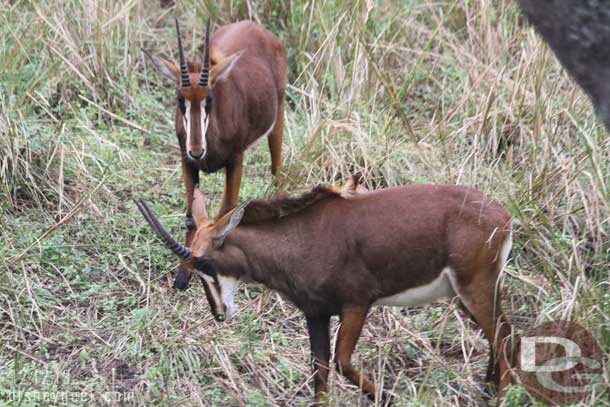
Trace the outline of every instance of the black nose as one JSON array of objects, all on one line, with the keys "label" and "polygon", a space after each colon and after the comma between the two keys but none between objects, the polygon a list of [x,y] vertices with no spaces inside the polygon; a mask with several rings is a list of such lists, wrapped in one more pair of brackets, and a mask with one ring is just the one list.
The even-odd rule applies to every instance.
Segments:
[{"label": "black nose", "polygon": [[216,321],[220,322],[224,322],[225,320],[225,319],[224,315],[220,314],[216,315],[215,316]]},{"label": "black nose", "polygon": [[187,289],[189,284],[189,278],[183,274],[180,273],[176,276],[173,287],[176,289],[183,291]]},{"label": "black nose", "polygon": [[190,158],[194,160],[198,160],[202,158],[204,156],[205,152],[206,151],[202,150],[198,153],[195,153],[189,150],[188,154]]}]

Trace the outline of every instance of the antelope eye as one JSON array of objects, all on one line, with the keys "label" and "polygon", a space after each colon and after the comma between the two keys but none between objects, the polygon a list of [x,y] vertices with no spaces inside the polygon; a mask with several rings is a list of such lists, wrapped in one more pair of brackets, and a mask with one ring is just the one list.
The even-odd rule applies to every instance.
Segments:
[{"label": "antelope eye", "polygon": [[183,115],[187,114],[186,113],[186,109],[185,100],[184,96],[178,93],[177,96],[177,101],[180,109]]},{"label": "antelope eye", "polygon": [[195,268],[203,273],[212,277],[217,273],[211,263],[204,258],[198,258],[194,263]]},{"label": "antelope eye", "polygon": [[205,102],[205,107],[204,107],[206,114],[210,115],[209,114],[212,108],[212,98],[211,96],[207,96]]}]

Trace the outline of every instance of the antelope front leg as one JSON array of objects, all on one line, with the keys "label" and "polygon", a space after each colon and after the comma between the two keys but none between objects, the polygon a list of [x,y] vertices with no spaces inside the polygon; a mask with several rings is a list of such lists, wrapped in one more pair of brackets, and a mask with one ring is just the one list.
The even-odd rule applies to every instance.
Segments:
[{"label": "antelope front leg", "polygon": [[276,119],[276,123],[273,130],[268,137],[268,141],[271,157],[271,169],[272,175],[277,176],[282,164],[282,146],[284,123],[284,98],[283,94],[279,102]]},{"label": "antelope front leg", "polygon": [[217,220],[232,209],[237,206],[239,192],[243,170],[243,154],[239,154],[231,163],[229,163],[225,169],[225,184],[222,199],[221,206],[216,219]]},{"label": "antelope front leg", "polygon": [[[186,191],[186,209],[185,224],[186,228],[185,245],[189,248],[196,231],[196,225],[193,219],[191,210],[193,197],[194,187],[199,181],[199,176],[198,169],[190,167],[183,156],[182,161],[182,173]],[[181,261],[174,284],[174,287],[182,290],[187,288],[191,275],[191,270],[186,265],[184,260]]]},{"label": "antelope front leg", "polygon": [[353,383],[361,388],[370,398],[374,399],[377,392],[376,386],[371,382],[360,374],[351,364],[351,357],[361,333],[368,310],[368,306],[359,306],[347,306],[342,310],[341,317],[342,322],[339,331],[336,347],[336,367],[339,372]]},{"label": "antelope front leg", "polygon": [[329,372],[330,346],[329,328],[330,318],[329,316],[313,318],[307,318],[307,325],[309,336],[311,352],[311,359],[314,376],[315,396],[315,405],[322,405],[324,396],[327,392],[327,384]]},{"label": "antelope front leg", "polygon": [[192,216],[192,211],[191,209],[192,205],[194,188],[199,182],[199,176],[198,169],[190,167],[184,158],[182,160],[182,168],[183,180],[185,185],[186,195],[186,214],[185,218],[186,234],[185,242],[187,247],[190,247],[191,242],[197,228]]}]

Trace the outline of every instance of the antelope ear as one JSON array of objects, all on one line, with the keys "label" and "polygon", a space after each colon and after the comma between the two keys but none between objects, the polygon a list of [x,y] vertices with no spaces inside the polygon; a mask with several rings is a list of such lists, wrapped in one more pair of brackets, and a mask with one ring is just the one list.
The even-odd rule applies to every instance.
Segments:
[{"label": "antelope ear", "polygon": [[150,53],[143,49],[142,50],[152,63],[158,73],[171,80],[176,81],[180,76],[180,70],[176,65],[169,61],[154,54],[150,54]]},{"label": "antelope ear", "polygon": [[246,206],[249,204],[249,200],[226,214],[217,222],[215,226],[216,232],[213,238],[213,244],[215,248],[222,247],[225,239],[240,223],[244,214]]},{"label": "antelope ear", "polygon": [[356,172],[358,173],[353,174],[343,186],[340,191],[340,195],[344,198],[348,199],[358,194],[367,192],[368,190],[363,186],[359,184],[363,181],[363,176],[361,172]]},{"label": "antelope ear", "polygon": [[210,74],[212,88],[217,81],[222,79],[228,76],[230,72],[233,68],[243,52],[243,50],[235,53],[227,57],[222,59],[215,65],[211,69]]},{"label": "antelope ear", "polygon": [[205,198],[200,190],[197,184],[194,189],[193,195],[193,199],[191,207],[193,218],[198,228],[209,225],[209,220],[205,206]]}]

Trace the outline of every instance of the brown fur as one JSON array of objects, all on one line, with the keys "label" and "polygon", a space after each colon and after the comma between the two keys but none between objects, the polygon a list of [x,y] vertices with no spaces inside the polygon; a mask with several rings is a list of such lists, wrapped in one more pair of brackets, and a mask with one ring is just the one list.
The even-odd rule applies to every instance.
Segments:
[{"label": "brown fur", "polygon": [[[321,400],[327,390],[330,351],[329,320],[332,315],[340,315],[342,322],[338,335],[335,364],[338,371],[373,398],[380,390],[351,365],[351,358],[369,309],[376,301],[431,283],[447,268],[451,288],[482,330],[490,345],[490,363],[487,374],[499,384],[499,399],[510,382],[509,364],[512,354],[502,345],[511,335],[511,324],[502,312],[498,282],[511,234],[511,218],[502,206],[476,189],[449,185],[415,185],[355,193],[359,184],[353,178],[342,189],[320,186],[297,198],[283,198],[267,202],[257,201],[237,207],[215,223],[210,223],[205,212],[205,199],[197,187],[194,191],[193,213],[198,225],[188,262],[214,283],[204,286],[212,311],[219,321],[224,320],[226,304],[213,300],[223,298],[220,277],[226,282],[232,279],[253,280],[281,293],[298,307],[306,316],[310,339],[317,402]],[[347,198],[341,193],[352,190]]]}]

